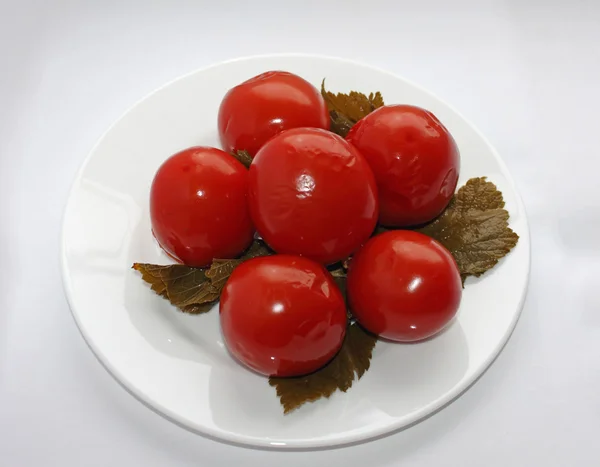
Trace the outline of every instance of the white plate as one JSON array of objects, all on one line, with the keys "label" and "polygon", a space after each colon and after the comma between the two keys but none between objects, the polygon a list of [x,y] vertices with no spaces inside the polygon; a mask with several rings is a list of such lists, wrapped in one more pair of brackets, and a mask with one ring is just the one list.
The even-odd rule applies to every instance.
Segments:
[{"label": "white plate", "polygon": [[[528,225],[524,208],[505,165],[486,139],[452,108],[423,89],[389,73],[349,61],[316,56],[282,55],[249,58],[227,62],[192,73],[167,85],[140,101],[109,129],[89,155],[75,181],[65,213],[63,231],[62,271],[67,296],[79,329],[101,362],[128,390],[157,411],[191,429],[217,439],[253,446],[303,448],[330,446],[356,442],[397,430],[424,417],[451,401],[472,384],[500,352],[515,325],[522,306],[528,280],[530,252]],[[338,393],[284,416],[275,392],[264,378],[242,368],[228,356],[219,331],[217,310],[202,316],[185,316],[152,292],[131,267],[133,261],[163,264],[171,262],[152,240],[148,209],[149,188],[155,171],[168,156],[191,145],[218,145],[216,118],[220,100],[229,88],[259,73],[276,68],[296,73],[318,86],[325,76],[329,90],[381,91],[387,103],[417,104],[434,112],[449,129],[459,145],[462,161],[460,185],[471,177],[486,176],[503,191],[512,227],[521,237],[518,245],[498,266],[478,280],[468,279],[457,320],[441,335],[424,343],[409,345],[377,343],[370,371],[346,394]]]}]

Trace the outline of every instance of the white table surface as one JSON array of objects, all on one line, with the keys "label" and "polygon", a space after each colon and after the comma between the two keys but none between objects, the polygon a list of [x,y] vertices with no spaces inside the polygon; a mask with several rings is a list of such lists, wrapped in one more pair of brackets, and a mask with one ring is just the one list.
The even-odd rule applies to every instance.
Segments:
[{"label": "white table surface", "polygon": [[[41,466],[307,466],[544,466],[600,466],[600,273],[600,153],[600,2],[590,1],[531,0],[323,1],[95,1],[0,1],[0,465],[4,467]],[[507,162],[527,206],[532,233],[532,275],[524,312],[509,343],[494,364],[472,388],[444,410],[412,428],[380,440],[348,448],[313,452],[268,452],[228,446],[192,434],[153,413],[122,389],[95,359],[76,328],[63,294],[58,262],[60,222],[70,183],[92,144],[128,107],[158,86],[189,71],[227,58],[268,52],[314,52],[351,58],[391,70],[426,86],[459,109],[486,134]]]}]

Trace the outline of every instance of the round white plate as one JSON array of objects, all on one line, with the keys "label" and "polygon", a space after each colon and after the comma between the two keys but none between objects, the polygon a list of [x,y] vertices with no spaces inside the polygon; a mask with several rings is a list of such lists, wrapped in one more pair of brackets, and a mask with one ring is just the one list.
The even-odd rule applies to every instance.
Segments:
[{"label": "round white plate", "polygon": [[[391,432],[419,420],[453,400],[476,380],[502,349],[518,319],[527,286],[530,257],[529,233],[525,210],[504,163],[483,136],[455,110],[425,90],[392,74],[353,62],[317,56],[281,55],[246,58],[219,64],[188,75],[165,86],[139,102],[111,127],[88,156],[73,186],[64,217],[62,267],[65,289],[74,317],[85,339],[105,367],[134,395],[170,419],[207,436],[234,443],[266,447],[305,448],[347,444]],[[159,165],[170,155],[191,145],[219,145],[216,124],[219,102],[228,89],[257,74],[272,69],[291,71],[319,86],[325,76],[330,91],[381,91],[386,102],[416,104],[434,112],[452,133],[460,149],[462,164],[459,186],[472,177],[487,176],[504,194],[512,228],[521,236],[517,247],[495,268],[478,280],[468,279],[458,317],[442,335],[423,343],[406,345],[378,342],[369,372],[346,393],[338,393],[284,416],[274,389],[263,378],[241,367],[229,357],[220,334],[217,309],[202,316],[187,316],[175,310],[167,301],[154,294],[131,267],[133,262],[167,264],[172,262],[156,245],[151,234],[148,205],[150,183]]]}]

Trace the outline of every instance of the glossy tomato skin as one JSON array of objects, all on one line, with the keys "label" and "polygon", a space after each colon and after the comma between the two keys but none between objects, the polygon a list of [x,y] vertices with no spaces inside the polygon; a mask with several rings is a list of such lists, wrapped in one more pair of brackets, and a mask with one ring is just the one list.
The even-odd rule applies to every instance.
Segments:
[{"label": "glossy tomato skin", "polygon": [[378,201],[375,179],[366,161],[359,152],[342,138],[328,131],[309,128],[286,130],[273,138],[263,146],[254,159],[249,169],[249,200],[251,216],[260,235],[276,252],[301,255],[323,264],[330,264],[344,259],[359,248],[369,237],[375,228],[378,212]]},{"label": "glossy tomato skin", "polygon": [[222,292],[220,304],[220,322],[226,345],[234,357],[255,371],[268,376],[297,376],[310,373],[322,367],[335,356],[342,344],[346,328],[346,309],[343,297],[330,274],[320,265],[308,259],[289,255],[276,255],[252,259],[243,263],[234,270]]},{"label": "glossy tomato skin", "polygon": [[431,337],[443,329],[455,315],[460,303],[462,292],[462,282],[456,262],[448,250],[431,238],[417,232],[398,230],[384,233],[372,238],[353,258],[350,264],[347,286],[349,304],[354,317],[368,330],[385,338],[401,342],[413,342]]},{"label": "glossy tomato skin", "polygon": [[380,223],[387,226],[403,227],[423,224],[438,216],[447,206],[455,191],[459,175],[460,161],[458,148],[450,133],[432,113],[418,107],[405,105],[390,105],[379,108],[359,121],[350,131],[346,138],[350,143],[357,147],[368,161],[376,177],[380,196]]},{"label": "glossy tomato skin", "polygon": [[249,246],[253,238],[254,231],[249,214],[247,203],[247,188],[248,176],[247,169],[232,156],[218,149],[207,147],[191,147],[168,158],[157,171],[152,184],[150,196],[150,212],[153,233],[162,248],[175,259],[189,266],[202,267],[209,265],[213,258],[231,258],[236,256]]},{"label": "glossy tomato skin", "polygon": [[225,96],[220,107],[218,117],[218,126],[222,147],[229,152],[246,149],[252,157],[268,139],[286,129],[306,127],[329,129],[330,119],[327,106],[319,91],[310,83],[297,75],[281,71],[270,71],[257,76],[231,89]]}]

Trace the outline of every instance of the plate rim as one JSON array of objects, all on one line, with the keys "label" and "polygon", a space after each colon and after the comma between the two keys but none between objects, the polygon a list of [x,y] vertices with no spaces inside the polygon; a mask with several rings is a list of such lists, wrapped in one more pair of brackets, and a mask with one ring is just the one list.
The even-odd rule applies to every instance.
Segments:
[{"label": "plate rim", "polygon": [[[531,244],[529,222],[524,202],[513,178],[505,162],[486,136],[467,118],[452,105],[424,87],[402,76],[379,67],[356,60],[328,55],[308,53],[272,53],[241,56],[214,63],[188,72],[169,81],[144,95],[127,108],[98,138],[81,163],[70,186],[62,214],[60,234],[60,261],[61,277],[68,305],[76,325],[86,344],[96,358],[117,383],[146,407],[175,424],[187,430],[212,440],[241,447],[274,450],[299,451],[331,449],[349,445],[360,444],[391,435],[408,428],[434,415],[457,399],[480,379],[499,356],[513,333],[522,312],[530,282],[531,262]],[[206,427],[202,429],[193,426],[165,407],[145,395],[135,387],[118,371],[114,368],[84,329],[74,303],[72,286],[67,265],[66,238],[67,220],[76,190],[84,172],[92,157],[104,139],[125,117],[142,103],[157,93],[179,81],[211,69],[228,64],[256,60],[293,58],[314,59],[340,62],[382,73],[404,82],[435,99],[462,119],[481,139],[491,151],[514,195],[517,207],[523,217],[523,225],[519,232],[520,244],[526,246],[526,270],[525,281],[516,311],[506,333],[495,348],[474,372],[474,377],[465,384],[458,384],[446,393],[405,417],[401,418],[401,422],[392,423],[372,429],[366,433],[359,431],[346,435],[341,439],[307,439],[288,442],[272,442],[267,438],[245,436],[223,431],[216,431]]]}]

